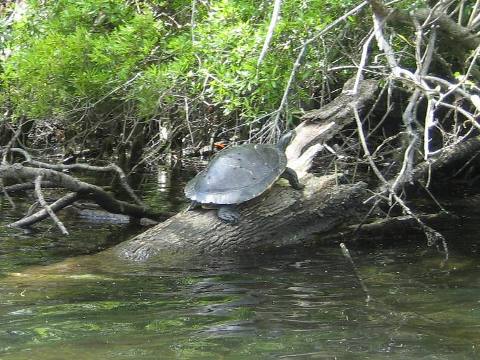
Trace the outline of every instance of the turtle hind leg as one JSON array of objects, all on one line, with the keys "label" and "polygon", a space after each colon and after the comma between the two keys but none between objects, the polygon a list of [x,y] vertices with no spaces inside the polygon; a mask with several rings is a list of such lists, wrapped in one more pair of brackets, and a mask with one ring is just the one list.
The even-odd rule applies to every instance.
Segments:
[{"label": "turtle hind leg", "polygon": [[198,202],[193,200],[190,204],[186,210],[187,211],[193,210],[201,206],[201,203]]},{"label": "turtle hind leg", "polygon": [[293,169],[287,167],[281,177],[286,179],[293,188],[297,190],[302,190],[305,186],[299,182],[298,177],[296,173]]},{"label": "turtle hind leg", "polygon": [[237,224],[240,219],[240,215],[237,209],[233,206],[220,206],[217,211],[217,216],[223,221],[230,224]]}]

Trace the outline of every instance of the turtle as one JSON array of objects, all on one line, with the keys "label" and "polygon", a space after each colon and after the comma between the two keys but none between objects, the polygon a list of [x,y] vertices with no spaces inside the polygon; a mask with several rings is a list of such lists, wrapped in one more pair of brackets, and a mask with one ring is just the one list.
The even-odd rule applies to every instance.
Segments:
[{"label": "turtle", "polygon": [[217,209],[217,217],[227,223],[235,224],[240,220],[240,215],[236,208],[236,206],[259,196],[272,186],[280,177],[287,179],[294,189],[301,190],[304,186],[299,181],[296,172],[287,166],[287,159],[284,151],[295,135],[295,131],[290,131],[281,137],[277,144],[244,144],[225,149],[217,153],[204,170],[199,173],[185,185],[185,195],[192,201],[187,211],[200,207],[211,209]]}]

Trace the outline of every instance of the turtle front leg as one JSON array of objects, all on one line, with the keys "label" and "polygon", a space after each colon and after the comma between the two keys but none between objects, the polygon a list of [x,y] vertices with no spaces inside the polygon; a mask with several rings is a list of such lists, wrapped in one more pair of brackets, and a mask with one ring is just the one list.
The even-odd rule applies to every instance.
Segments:
[{"label": "turtle front leg", "polygon": [[296,173],[293,169],[287,167],[281,176],[281,177],[286,179],[293,188],[297,190],[302,190],[305,186],[299,182],[298,177]]},{"label": "turtle front leg", "polygon": [[235,206],[229,205],[223,205],[225,206],[220,206],[217,211],[217,216],[223,221],[230,224],[237,224],[240,219],[240,215],[238,211]]}]

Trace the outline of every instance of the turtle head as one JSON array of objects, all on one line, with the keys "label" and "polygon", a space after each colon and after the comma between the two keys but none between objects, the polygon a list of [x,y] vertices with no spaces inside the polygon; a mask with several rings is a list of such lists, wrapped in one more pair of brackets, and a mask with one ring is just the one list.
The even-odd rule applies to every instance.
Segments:
[{"label": "turtle head", "polygon": [[292,130],[282,135],[277,144],[278,149],[284,153],[287,147],[296,135],[296,131]]}]

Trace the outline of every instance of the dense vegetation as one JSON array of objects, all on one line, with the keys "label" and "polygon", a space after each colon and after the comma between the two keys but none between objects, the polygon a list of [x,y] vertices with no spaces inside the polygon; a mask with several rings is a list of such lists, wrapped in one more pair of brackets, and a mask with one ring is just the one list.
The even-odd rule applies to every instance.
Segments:
[{"label": "dense vegetation", "polygon": [[[326,105],[338,100],[343,84],[353,79],[352,98],[340,109],[352,112],[325,141],[331,146],[320,157],[322,173],[343,172],[353,184],[359,177],[377,187],[374,206],[385,200],[389,206],[396,204],[410,216],[410,211],[404,202],[404,185],[412,181],[415,167],[428,166],[445,150],[458,153],[456,146],[470,140],[478,140],[480,99],[478,59],[480,55],[480,2],[467,0],[384,2],[380,0],[365,1],[287,0],[265,1],[243,0],[194,0],[160,1],[87,0],[71,1],[11,0],[0,7],[1,52],[0,73],[0,145],[3,153],[1,178],[15,178],[9,165],[18,161],[10,152],[24,157],[24,163],[34,164],[28,155],[61,154],[71,162],[78,156],[87,154],[105,160],[112,160],[128,173],[168,156],[175,158],[188,154],[198,154],[207,147],[212,150],[216,142],[273,141],[287,128],[292,128],[302,120],[316,119],[303,114],[310,109],[325,108],[323,120],[333,118]],[[355,99],[362,98],[360,82],[365,78],[376,82],[375,100],[364,114]],[[460,156],[454,174],[476,174],[476,161]],[[92,191],[93,187],[76,184],[71,190]],[[101,171],[116,171],[123,180],[122,169],[108,166]],[[32,170],[28,180],[37,179],[44,175]],[[424,186],[429,187],[432,179],[428,177]],[[36,167],[49,167],[44,162]]]},{"label": "dense vegetation", "polygon": [[[173,1],[126,2],[121,0],[88,0],[77,2],[63,0],[51,2],[29,0],[16,3],[12,2],[2,11],[5,40],[3,47],[1,102],[7,108],[8,120],[34,119],[39,127],[44,124],[48,130],[54,128],[57,135],[80,144],[93,135],[97,141],[116,134],[121,149],[140,133],[145,133],[146,139],[163,150],[172,144],[176,146],[185,141],[194,146],[204,145],[214,133],[224,137],[238,134],[230,129],[243,130],[242,136],[249,135],[250,126],[260,119],[264,120],[278,107],[293,64],[303,41],[347,10],[354,1],[294,0],[285,1],[269,48],[261,65],[257,63],[270,21],[272,4],[250,0],[205,2]],[[289,123],[302,106],[311,107],[313,102],[324,96],[330,82],[329,62],[338,62],[347,55],[342,48],[330,46],[336,41],[347,38],[347,44],[358,42],[363,34],[360,21],[352,16],[338,36],[321,39],[311,46],[305,58],[305,64],[297,74],[295,87],[290,96],[285,119]],[[104,150],[113,149],[113,144],[104,144]]]},{"label": "dense vegetation", "polygon": [[[280,16],[263,60],[259,60],[272,16],[273,2],[248,0],[223,1],[163,1],[127,2],[120,0],[51,1],[27,0],[7,2],[1,10],[2,49],[0,103],[3,109],[2,124],[34,119],[35,134],[34,143],[49,139],[67,141],[64,145],[67,151],[77,151],[84,147],[101,145],[103,155],[116,155],[123,165],[125,156],[134,156],[133,163],[141,156],[139,149],[148,144],[150,159],[164,155],[168,149],[198,148],[219,139],[256,138],[265,139],[265,131],[258,132],[274,116],[282,119],[280,130],[294,123],[302,110],[320,106],[331,99],[332,92],[357,71],[362,46],[371,28],[370,13],[366,8],[345,18],[336,28],[318,37],[318,32],[355,6],[355,1],[287,0],[281,2]],[[415,34],[409,26],[399,25],[392,41],[393,49],[401,55],[398,60],[401,65],[413,72],[416,66],[415,49]],[[439,50],[443,63],[437,62],[435,66],[450,67],[441,70],[442,74],[460,79],[466,71],[465,57]],[[469,18],[474,8],[473,3],[452,1],[445,6],[461,21]],[[309,42],[290,87],[287,102],[281,101],[297,57],[305,40]],[[378,56],[366,75],[384,76],[385,57]],[[420,2],[405,1],[395,6],[409,10],[421,9],[428,5]],[[374,57],[378,49],[371,47]]]}]

